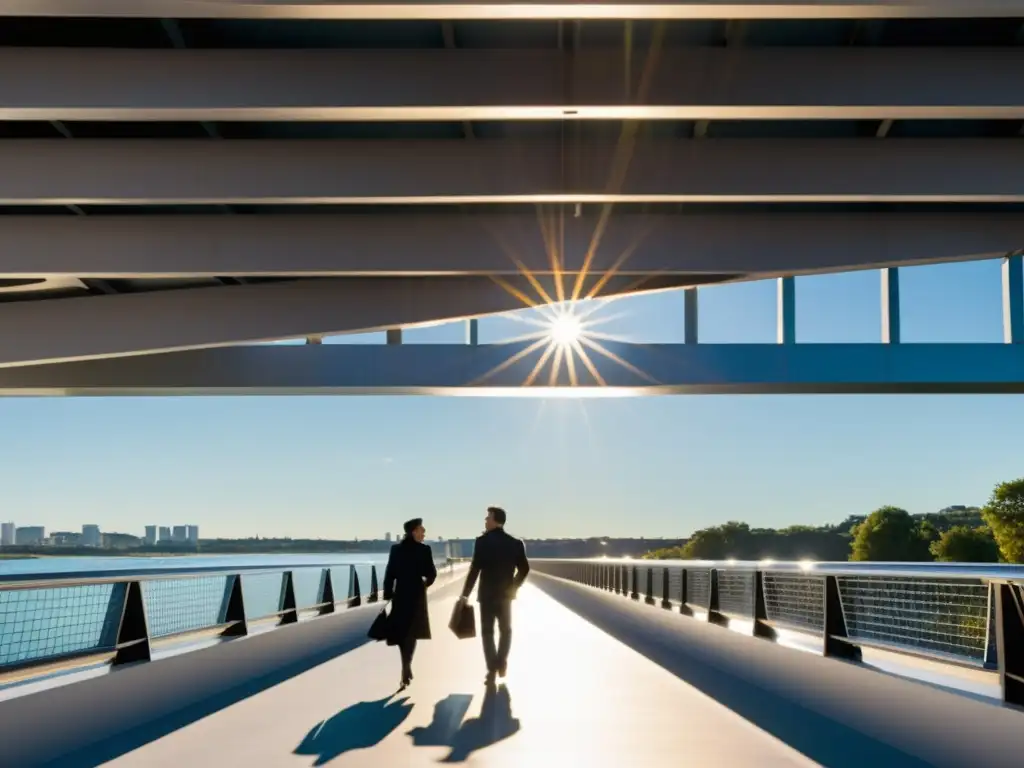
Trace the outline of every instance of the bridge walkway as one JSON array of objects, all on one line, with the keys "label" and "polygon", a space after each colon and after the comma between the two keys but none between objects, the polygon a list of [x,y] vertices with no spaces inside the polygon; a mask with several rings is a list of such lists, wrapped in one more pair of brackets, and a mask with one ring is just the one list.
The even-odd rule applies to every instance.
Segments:
[{"label": "bridge walkway", "polygon": [[527,584],[514,607],[514,643],[508,678],[492,692],[485,691],[480,640],[457,640],[446,627],[455,595],[431,601],[433,640],[420,642],[414,666],[415,681],[407,691],[396,693],[399,670],[398,650],[381,644],[365,645],[177,730],[107,763],[118,768],[177,768],[181,766],[256,766],[270,768],[329,764],[338,768],[430,765],[456,763],[501,768],[532,766],[699,766],[768,768],[817,765],[791,748],[570,611],[535,586]]}]

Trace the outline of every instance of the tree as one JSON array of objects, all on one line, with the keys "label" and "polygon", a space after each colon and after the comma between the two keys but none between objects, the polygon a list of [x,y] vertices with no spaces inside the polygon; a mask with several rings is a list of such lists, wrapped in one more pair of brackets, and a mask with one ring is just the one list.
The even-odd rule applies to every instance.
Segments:
[{"label": "tree", "polygon": [[743,558],[751,532],[749,526],[745,523],[730,521],[723,525],[700,530],[694,533],[683,549],[682,554],[685,559],[710,559],[715,560],[733,557]]},{"label": "tree", "polygon": [[996,486],[988,503],[982,510],[982,515],[986,523],[991,529],[1000,551],[1003,560],[1010,563],[1024,563],[1024,477],[1016,480],[1002,483]]},{"label": "tree", "polygon": [[850,559],[856,561],[919,561],[930,560],[927,540],[923,537],[919,525],[906,510],[891,506],[886,506],[872,512],[855,530]]},{"label": "tree", "polygon": [[941,534],[939,539],[931,543],[930,550],[937,560],[945,562],[984,563],[999,562],[999,548],[989,527],[982,527],[954,526]]}]

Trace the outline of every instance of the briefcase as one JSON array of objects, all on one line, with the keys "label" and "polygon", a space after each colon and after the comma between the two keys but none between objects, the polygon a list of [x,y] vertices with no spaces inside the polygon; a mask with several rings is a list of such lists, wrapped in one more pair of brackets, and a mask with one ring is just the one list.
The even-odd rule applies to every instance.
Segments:
[{"label": "briefcase", "polygon": [[475,611],[472,605],[463,601],[459,601],[455,604],[449,624],[449,627],[459,639],[465,639],[476,637],[475,626]]},{"label": "briefcase", "polygon": [[387,639],[387,633],[388,615],[386,609],[382,609],[371,625],[367,633],[369,638],[379,642]]}]

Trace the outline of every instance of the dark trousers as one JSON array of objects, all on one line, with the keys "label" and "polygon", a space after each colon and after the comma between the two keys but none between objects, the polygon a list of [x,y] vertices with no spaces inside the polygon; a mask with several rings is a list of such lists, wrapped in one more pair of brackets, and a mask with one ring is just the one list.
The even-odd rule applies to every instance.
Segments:
[{"label": "dark trousers", "polygon": [[417,641],[415,638],[405,638],[399,645],[403,672],[407,671],[411,671],[412,660],[416,649]]},{"label": "dark trousers", "polygon": [[[485,659],[488,671],[497,671],[506,665],[512,641],[511,615],[511,600],[483,602],[479,604],[480,614],[481,634]],[[500,636],[497,648],[495,646],[494,627],[496,621]]]}]

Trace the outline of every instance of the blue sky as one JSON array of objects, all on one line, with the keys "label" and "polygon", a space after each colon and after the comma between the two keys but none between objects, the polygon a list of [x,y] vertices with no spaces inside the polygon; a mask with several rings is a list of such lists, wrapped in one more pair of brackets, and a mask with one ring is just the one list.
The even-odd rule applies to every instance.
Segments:
[{"label": "blue sky", "polygon": [[[471,536],[480,531],[484,506],[498,502],[509,510],[511,531],[527,537],[604,535],[683,536],[700,527],[737,518],[758,526],[830,522],[892,502],[915,512],[984,502],[995,482],[1024,475],[1024,397],[844,397],[695,396],[593,400],[393,398],[0,399],[0,518],[60,531],[94,521],[105,529],[141,534],[144,524],[198,523],[204,536],[372,537],[399,530],[402,519],[425,516],[430,536]],[[905,342],[1001,341],[1000,269],[998,260],[901,270],[903,338]],[[797,280],[798,342],[873,342],[879,338],[879,274],[871,271]],[[718,343],[775,341],[775,283],[767,282],[701,289],[701,341]],[[619,300],[607,314],[625,314],[601,329],[637,341],[681,341],[683,332],[682,293]],[[406,332],[406,343],[462,341],[462,323]],[[500,318],[481,321],[481,343],[522,333],[522,325]],[[382,344],[382,334],[357,340]]]}]

